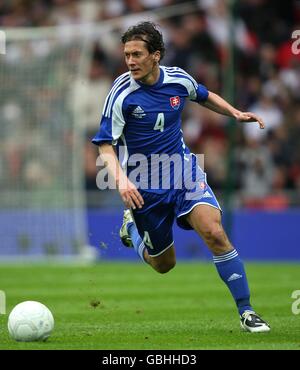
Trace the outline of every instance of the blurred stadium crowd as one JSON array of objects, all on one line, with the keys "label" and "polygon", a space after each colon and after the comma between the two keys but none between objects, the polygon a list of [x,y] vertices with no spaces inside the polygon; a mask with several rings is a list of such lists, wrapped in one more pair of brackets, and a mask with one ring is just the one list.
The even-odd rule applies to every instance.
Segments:
[{"label": "blurred stadium crowd", "polygon": [[[256,112],[265,120],[266,130],[259,130],[255,124],[236,124],[233,135],[233,183],[236,206],[269,209],[282,209],[300,204],[300,55],[292,52],[292,32],[300,28],[300,1],[239,0],[235,9],[233,37],[230,33],[228,10],[225,0],[197,0],[194,12],[159,21],[165,40],[167,53],[161,64],[182,67],[210,90],[224,96],[224,81],[227,69],[229,39],[234,38],[235,67],[234,72],[234,105],[241,110]],[[120,43],[120,33],[129,26],[141,20],[139,13],[161,7],[184,3],[184,1],[168,0],[104,0],[100,1],[50,0],[38,1],[28,0],[0,1],[0,27],[38,27],[63,26],[92,22],[99,23],[125,15],[131,16],[121,19],[118,32],[114,32],[107,38],[94,41],[93,56],[86,81],[73,81],[69,89],[68,101],[73,113],[80,117],[80,121],[86,133],[85,156],[85,181],[88,194],[97,193],[96,180],[97,170],[96,165],[97,149],[89,142],[97,130],[105,98],[115,77],[126,71]],[[205,153],[205,167],[211,187],[222,195],[228,181],[227,173],[229,144],[228,135],[230,123],[227,118],[188,102],[183,118],[183,130],[186,142],[194,153]],[[88,199],[90,205],[101,206],[101,201],[91,195]]]}]

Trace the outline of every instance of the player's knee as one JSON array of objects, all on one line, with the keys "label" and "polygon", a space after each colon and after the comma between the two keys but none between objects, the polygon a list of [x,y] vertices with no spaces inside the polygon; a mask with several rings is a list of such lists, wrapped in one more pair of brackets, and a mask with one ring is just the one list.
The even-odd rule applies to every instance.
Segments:
[{"label": "player's knee", "polygon": [[176,262],[175,258],[174,260],[164,261],[156,263],[153,267],[154,267],[156,271],[162,274],[164,274],[168,272],[175,267],[176,263]]},{"label": "player's knee", "polygon": [[207,227],[204,233],[206,240],[215,245],[223,245],[226,240],[226,236],[223,228],[221,224],[216,222],[214,223],[213,223]]}]

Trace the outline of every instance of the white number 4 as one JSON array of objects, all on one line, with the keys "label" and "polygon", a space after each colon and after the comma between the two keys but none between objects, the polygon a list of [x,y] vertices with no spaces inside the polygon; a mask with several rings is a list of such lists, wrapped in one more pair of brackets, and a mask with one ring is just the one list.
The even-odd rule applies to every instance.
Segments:
[{"label": "white number 4", "polygon": [[152,249],[154,249],[153,245],[150,238],[149,233],[146,231],[144,231],[144,236],[143,240],[144,244]]},{"label": "white number 4", "polygon": [[165,121],[164,117],[164,113],[158,113],[157,119],[154,127],[154,130],[160,130],[162,133],[164,129],[164,121]]}]

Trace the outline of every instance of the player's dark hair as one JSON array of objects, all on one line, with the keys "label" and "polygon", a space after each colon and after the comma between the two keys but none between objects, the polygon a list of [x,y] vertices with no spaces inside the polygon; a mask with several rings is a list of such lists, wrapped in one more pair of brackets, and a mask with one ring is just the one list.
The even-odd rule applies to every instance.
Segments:
[{"label": "player's dark hair", "polygon": [[156,51],[160,51],[160,61],[164,56],[165,52],[165,48],[162,34],[157,28],[155,24],[151,22],[141,22],[136,25],[132,26],[123,34],[121,39],[123,44],[129,41],[138,40],[144,41],[146,43],[148,51],[152,54]]}]

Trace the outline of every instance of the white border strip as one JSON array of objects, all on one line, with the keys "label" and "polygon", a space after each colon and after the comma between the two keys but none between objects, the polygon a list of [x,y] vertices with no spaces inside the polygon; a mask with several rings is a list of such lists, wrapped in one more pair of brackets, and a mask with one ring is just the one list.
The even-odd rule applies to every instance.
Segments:
[{"label": "white border strip", "polygon": [[159,254],[153,255],[149,254],[149,250],[148,252],[148,255],[151,257],[157,257],[164,253],[164,252],[172,246],[174,245],[174,239],[171,244],[166,247],[165,249],[158,253]]},{"label": "white border strip", "polygon": [[181,213],[177,216],[177,219],[189,213],[198,205],[205,204],[217,209],[221,211],[222,213],[222,210],[220,206],[218,207],[207,202],[198,202],[192,206],[188,211]]},{"label": "white border strip", "polygon": [[238,252],[234,249],[226,254],[218,255],[213,256],[213,259],[214,263],[219,263],[227,261],[232,259],[238,256]]}]

